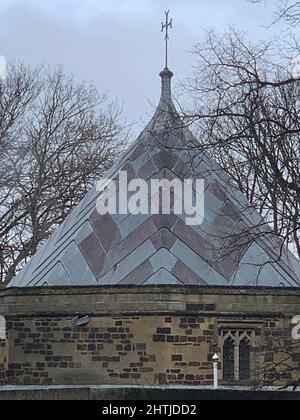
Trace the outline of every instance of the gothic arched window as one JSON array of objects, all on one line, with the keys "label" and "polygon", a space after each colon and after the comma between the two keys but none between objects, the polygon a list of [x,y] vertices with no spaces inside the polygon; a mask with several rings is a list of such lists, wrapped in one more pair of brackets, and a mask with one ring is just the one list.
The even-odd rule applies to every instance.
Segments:
[{"label": "gothic arched window", "polygon": [[226,382],[250,381],[251,377],[251,349],[255,341],[255,331],[243,330],[237,329],[239,330],[223,330],[222,333],[223,359],[223,380]]},{"label": "gothic arched window", "polygon": [[240,343],[239,348],[239,376],[240,380],[249,380],[251,376],[250,368],[251,360],[251,350],[249,341],[248,340],[246,336]]},{"label": "gothic arched window", "polygon": [[233,339],[230,335],[224,343],[223,350],[223,379],[226,381],[230,381],[234,380],[235,376],[235,344]]}]

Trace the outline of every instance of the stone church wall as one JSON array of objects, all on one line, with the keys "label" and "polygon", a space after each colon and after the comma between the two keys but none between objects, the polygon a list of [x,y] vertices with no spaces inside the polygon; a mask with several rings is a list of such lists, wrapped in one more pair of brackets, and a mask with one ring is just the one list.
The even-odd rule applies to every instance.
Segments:
[{"label": "stone church wall", "polygon": [[[300,376],[300,346],[291,339],[292,327],[291,320],[300,310],[300,291],[295,289],[262,289],[175,287],[139,287],[9,289],[0,291],[0,313],[6,317],[8,340],[0,342],[0,383],[24,385],[98,385],[105,384],[128,385],[211,385],[213,380],[212,356],[216,353],[222,356],[223,347],[222,336],[229,331],[248,334],[254,340],[251,357],[251,380],[247,385],[264,379],[265,383],[282,385],[296,383]],[[278,376],[275,367],[286,356],[278,351],[285,346],[288,352],[293,345],[293,353],[288,362],[291,367]],[[74,326],[72,322],[76,316],[80,318],[88,316],[86,325]],[[223,368],[221,356],[220,369],[221,380]]]}]

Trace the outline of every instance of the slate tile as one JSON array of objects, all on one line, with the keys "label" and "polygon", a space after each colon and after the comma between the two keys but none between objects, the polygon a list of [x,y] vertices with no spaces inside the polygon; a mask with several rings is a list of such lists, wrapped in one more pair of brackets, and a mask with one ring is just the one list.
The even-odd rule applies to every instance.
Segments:
[{"label": "slate tile", "polygon": [[43,284],[47,284],[51,286],[70,285],[72,285],[72,282],[68,274],[61,263],[59,262],[45,275],[41,283],[41,285]]},{"label": "slate tile", "polygon": [[153,160],[158,168],[160,169],[165,168],[172,170],[178,161],[178,156],[174,153],[171,152],[167,150],[162,150],[162,151],[158,153],[153,156]]},{"label": "slate tile", "polygon": [[208,242],[204,239],[198,234],[190,227],[185,224],[179,219],[173,230],[174,234],[179,238],[187,245],[198,255],[211,264],[212,257],[213,259],[213,254],[210,247],[208,246]]},{"label": "slate tile", "polygon": [[225,191],[217,181],[215,181],[208,187],[208,191],[218,198],[220,201],[224,201],[224,203],[227,199],[227,196]]},{"label": "slate tile", "polygon": [[138,177],[133,167],[133,166],[130,161],[127,161],[120,170],[119,172],[124,171],[122,172],[127,172],[128,183],[132,180],[137,178]]},{"label": "slate tile", "polygon": [[181,284],[177,278],[172,274],[163,269],[161,269],[156,273],[146,280],[143,284],[146,285],[155,285],[159,284],[164,285],[177,285]]},{"label": "slate tile", "polygon": [[226,216],[220,212],[215,219],[211,225],[205,238],[207,250],[210,254],[210,264],[212,265],[217,263],[219,255],[220,255],[227,241],[229,240],[234,229],[237,224],[230,218]]},{"label": "slate tile", "polygon": [[151,219],[156,227],[158,229],[162,228],[166,228],[170,230],[174,227],[175,224],[178,219],[179,218],[175,215],[174,214],[166,215],[158,214],[160,215],[154,215]]},{"label": "slate tile", "polygon": [[150,214],[143,214],[133,215],[129,214],[124,220],[122,220],[119,227],[122,234],[122,237],[126,237],[130,234],[136,230],[142,225],[152,218]]},{"label": "slate tile", "polygon": [[110,249],[113,243],[118,242],[122,239],[122,235],[118,226],[111,216],[111,215],[107,214],[102,216],[98,215],[100,217],[94,217],[92,222],[93,226],[106,250],[107,251]]},{"label": "slate tile", "polygon": [[[250,247],[245,254],[238,267],[237,272],[233,275],[231,279],[231,283],[238,286],[240,285],[245,286],[280,286],[280,282],[284,284],[288,287],[290,285],[286,283],[284,278],[274,267],[271,263],[267,264],[270,259],[269,255],[263,251],[261,247],[257,243],[253,243]],[[262,268],[264,264],[266,264],[263,269]]]},{"label": "slate tile", "polygon": [[144,242],[152,236],[156,231],[156,227],[153,223],[151,218],[130,233],[129,233],[127,237],[119,243],[111,250],[110,255],[111,260],[113,266],[121,261],[136,249]]},{"label": "slate tile", "polygon": [[177,261],[176,265],[173,267],[172,272],[183,284],[188,285],[198,285],[196,286],[203,285],[207,285],[208,283],[196,274],[189,268],[183,263],[181,261]]},{"label": "slate tile", "polygon": [[87,263],[79,247],[74,240],[66,249],[61,259],[72,280],[74,284],[79,284],[86,285],[97,284],[97,281],[93,272],[89,265]]},{"label": "slate tile", "polygon": [[242,220],[243,218],[243,216],[240,210],[229,200],[227,200],[221,210],[221,213],[226,216],[230,218],[235,222],[238,222]]},{"label": "slate tile", "polygon": [[176,236],[167,229],[163,228],[153,236],[152,235],[151,241],[155,248],[158,250],[162,248],[166,248],[166,249],[170,250],[174,244],[176,240]]},{"label": "slate tile", "polygon": [[173,171],[177,176],[178,178],[182,179],[187,178],[191,178],[192,172],[190,165],[184,163],[184,161],[179,158],[173,169]]},{"label": "slate tile", "polygon": [[122,284],[126,284],[130,285],[134,284],[139,285],[141,284],[148,278],[153,274],[153,269],[151,264],[149,260],[139,266],[123,280],[119,283]]},{"label": "slate tile", "polygon": [[125,258],[112,270],[111,275],[108,275],[107,279],[110,281],[110,284],[116,284],[120,282],[136,268],[148,260],[154,255],[156,251],[152,244],[150,240],[145,242],[132,252]]},{"label": "slate tile", "polygon": [[139,142],[130,155],[129,158],[131,161],[135,161],[136,160],[147,151],[145,145],[141,142]]},{"label": "slate tile", "polygon": [[143,179],[146,180],[147,180],[152,177],[158,172],[158,168],[155,165],[151,159],[150,159],[143,165],[142,165],[138,172],[138,176]]},{"label": "slate tile", "polygon": [[232,218],[225,215],[221,212],[219,213],[218,213],[216,217],[212,223],[207,234],[207,238],[208,238],[210,242],[214,242],[218,245],[224,244],[225,242],[230,236],[234,229],[237,224]]},{"label": "slate tile", "polygon": [[177,180],[179,176],[172,171],[167,168],[163,168],[151,179],[155,180],[159,180],[166,179],[169,181]]},{"label": "slate tile", "polygon": [[225,240],[223,244],[223,248],[217,258],[213,263],[213,267],[219,272],[228,280],[230,279],[238,266],[244,255],[252,243],[253,239],[246,225],[241,221],[234,229],[230,234],[227,240]]},{"label": "slate tile", "polygon": [[152,257],[150,261],[152,265],[155,272],[161,268],[165,269],[170,272],[176,263],[177,259],[171,252],[164,248],[156,252]]},{"label": "slate tile", "polygon": [[171,251],[174,255],[188,267],[197,275],[201,276],[208,284],[213,285],[223,285],[227,284],[227,283],[223,276],[214,269],[211,264],[210,264],[200,257],[190,248],[178,239],[172,248]]},{"label": "slate tile", "polygon": [[107,255],[104,250],[100,242],[94,233],[92,233],[86,238],[80,242],[80,248],[83,254],[87,260],[96,277],[99,278],[103,270],[106,261]]}]

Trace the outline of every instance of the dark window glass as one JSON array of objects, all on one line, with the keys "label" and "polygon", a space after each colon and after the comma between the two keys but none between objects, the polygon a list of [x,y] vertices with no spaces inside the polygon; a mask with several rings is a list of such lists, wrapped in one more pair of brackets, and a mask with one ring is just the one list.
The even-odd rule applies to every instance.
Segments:
[{"label": "dark window glass", "polygon": [[240,380],[249,380],[251,375],[250,368],[250,353],[251,353],[250,349],[250,345],[247,339],[245,337],[245,339],[241,341],[239,349],[239,361],[240,373],[239,371]]},{"label": "dark window glass", "polygon": [[233,381],[235,377],[234,372],[234,343],[233,339],[230,337],[225,341],[223,351],[223,380],[226,381]]}]

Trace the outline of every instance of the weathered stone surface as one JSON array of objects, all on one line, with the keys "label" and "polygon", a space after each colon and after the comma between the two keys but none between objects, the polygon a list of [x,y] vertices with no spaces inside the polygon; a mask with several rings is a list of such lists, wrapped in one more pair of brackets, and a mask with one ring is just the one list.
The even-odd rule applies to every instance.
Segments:
[{"label": "weathered stone surface", "polygon": [[[252,348],[253,362],[250,381],[245,385],[253,386],[261,369],[259,360],[271,365],[278,356],[276,349],[278,338],[287,345],[290,339],[291,315],[295,313],[300,304],[300,290],[288,288],[258,288],[191,286],[152,286],[93,287],[0,289],[0,308],[7,321],[7,340],[0,340],[0,384],[45,386],[58,385],[135,385],[174,385],[211,386],[213,368],[212,357],[214,353],[222,354],[222,332],[224,328],[255,331],[257,346]],[[297,382],[300,365],[298,348],[291,359],[294,369],[289,377],[285,376],[275,383],[278,387]],[[83,315],[89,315],[88,325],[77,327],[72,326],[72,320],[79,311]],[[176,281],[176,277],[163,276],[163,269],[159,281]],[[222,384],[222,357],[220,363],[220,379]],[[184,268],[177,265],[179,272]],[[156,281],[154,276],[149,281]],[[146,262],[144,268],[147,275]]]},{"label": "weathered stone surface", "polygon": [[[21,386],[13,389],[9,388],[2,389],[0,396],[0,401],[42,401],[110,401],[144,401],[149,400],[149,394],[152,401],[256,401],[266,401],[279,400],[283,401],[300,400],[300,392],[264,390],[265,391],[256,391],[252,389],[236,390],[227,389],[213,390],[208,388],[196,386],[170,388],[163,385],[166,381],[166,375],[158,375],[157,378],[162,385],[137,387],[133,385],[128,387],[120,386],[87,386],[75,387],[69,386],[63,387],[49,386],[46,388],[41,386],[34,389],[25,389]],[[203,375],[198,375],[198,380],[200,377],[204,379]],[[135,376],[140,374],[132,374]]]}]

